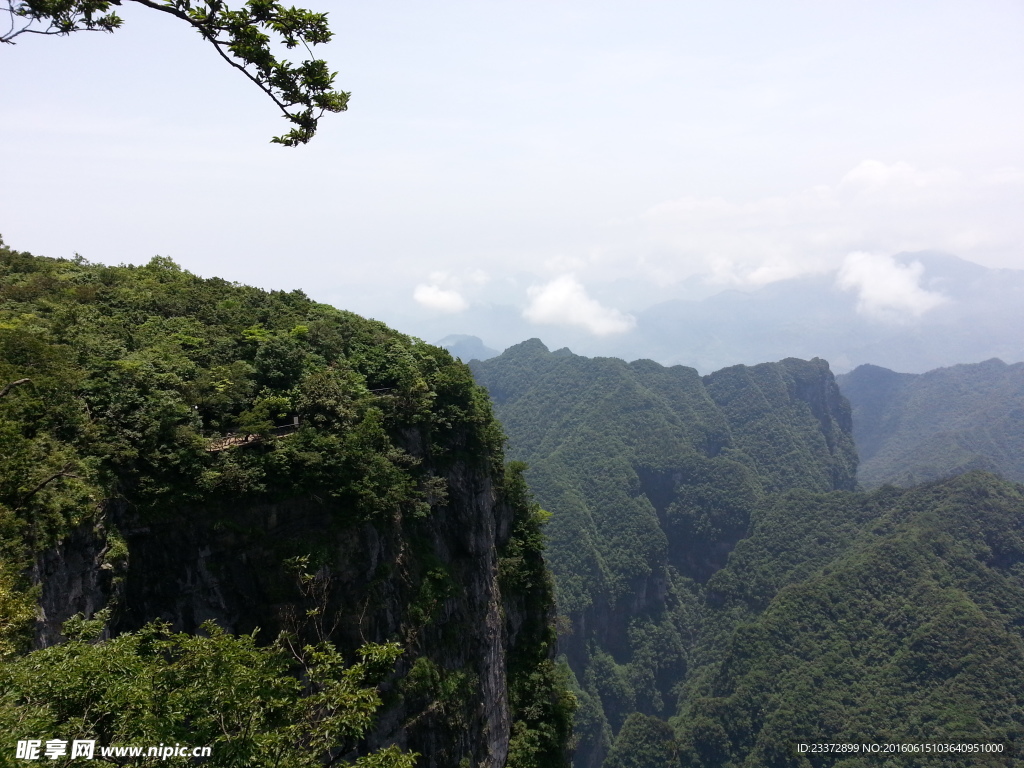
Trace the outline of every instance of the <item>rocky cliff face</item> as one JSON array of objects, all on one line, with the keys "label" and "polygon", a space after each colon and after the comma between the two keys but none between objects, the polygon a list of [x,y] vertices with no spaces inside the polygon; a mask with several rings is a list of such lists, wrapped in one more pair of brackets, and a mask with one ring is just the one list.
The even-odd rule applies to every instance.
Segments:
[{"label": "rocky cliff face", "polygon": [[[101,524],[82,528],[37,559],[36,577],[41,587],[41,616],[36,637],[38,647],[59,641],[62,621],[78,612],[90,615],[110,607],[109,633],[134,630],[151,620],[168,621],[175,629],[194,633],[209,619],[233,633],[259,632],[267,641],[286,629],[312,638],[326,635],[350,652],[366,641],[400,640],[406,651],[385,694],[385,708],[366,748],[394,743],[422,754],[424,766],[503,766],[506,762],[512,722],[508,694],[507,659],[533,639],[516,632],[525,622],[546,623],[546,611],[525,606],[517,594],[504,595],[499,580],[499,557],[508,543],[516,510],[503,496],[499,482],[480,462],[450,462],[444,474],[448,498],[421,517],[396,515],[391,520],[357,525],[339,525],[337,510],[319,498],[299,497],[272,503],[189,506],[164,519],[143,518],[126,503],[110,504]],[[303,586],[284,563],[297,556],[308,556],[313,580]],[[116,530],[127,549],[118,561],[111,562],[110,530]]]}]

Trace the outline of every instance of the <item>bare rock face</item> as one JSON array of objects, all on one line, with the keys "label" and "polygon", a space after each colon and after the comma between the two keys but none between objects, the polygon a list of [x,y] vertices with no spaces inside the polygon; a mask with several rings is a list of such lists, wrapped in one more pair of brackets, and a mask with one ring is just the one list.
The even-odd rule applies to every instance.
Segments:
[{"label": "bare rock face", "polygon": [[62,639],[61,627],[66,620],[77,613],[91,617],[107,606],[117,591],[114,580],[114,568],[106,556],[109,550],[103,526],[81,526],[54,548],[43,552],[36,560],[32,574],[33,582],[42,586],[33,646],[40,648],[56,644]]}]

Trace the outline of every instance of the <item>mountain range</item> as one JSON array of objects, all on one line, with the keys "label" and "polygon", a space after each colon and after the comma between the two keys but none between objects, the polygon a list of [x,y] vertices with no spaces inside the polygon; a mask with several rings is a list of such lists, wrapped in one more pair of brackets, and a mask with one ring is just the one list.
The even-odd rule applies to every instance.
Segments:
[{"label": "mountain range", "polygon": [[[977,741],[1009,744],[1024,736],[1024,632],[1024,489],[991,474],[970,470],[991,447],[1004,456],[1020,437],[1019,424],[1003,417],[1020,409],[1020,367],[993,361],[915,376],[864,366],[837,381],[822,359],[731,366],[703,377],[691,368],[551,351],[535,338],[471,366],[477,380],[488,389],[508,437],[509,455],[527,462],[530,488],[551,517],[547,558],[556,579],[560,647],[572,672],[577,701],[575,768],[734,768],[760,766],[861,766],[862,754],[819,755],[811,763],[793,749],[798,742],[842,741],[851,743]],[[857,435],[870,456],[953,458],[931,466],[933,483],[858,491]],[[946,445],[968,427],[982,403],[988,404],[988,420],[978,424],[973,461],[959,462],[956,452],[915,451],[915,444]],[[898,765],[931,766],[935,756],[902,756]],[[973,765],[972,759],[941,758],[944,765]],[[993,764],[1009,766],[1005,752]]]},{"label": "mountain range", "polygon": [[[777,281],[756,289],[723,291],[694,298],[672,298],[649,306],[627,307],[636,324],[624,333],[596,336],[576,327],[535,325],[524,319],[521,312],[510,306],[475,306],[462,315],[426,321],[413,331],[421,337],[437,339],[454,331],[474,334],[499,350],[528,337],[541,336],[554,348],[566,346],[583,355],[619,357],[626,360],[651,359],[666,365],[682,364],[706,373],[735,364],[749,364],[789,357],[827,359],[835,372],[845,372],[865,363],[917,374],[939,367],[998,358],[1012,362],[1024,360],[1024,270],[986,268],[951,255],[929,251],[900,254],[865,265],[860,272],[838,271]],[[615,296],[615,284],[609,284],[601,295]]]},{"label": "mountain range", "polygon": [[[41,733],[111,742],[197,740],[214,745],[213,765],[318,766],[350,760],[383,768],[546,768],[574,761],[576,768],[860,768],[876,759],[854,751],[800,754],[797,743],[989,745],[988,764],[1010,766],[1024,733],[1024,487],[1019,485],[1024,426],[1024,366],[993,359],[914,374],[864,364],[837,378],[823,357],[730,365],[703,375],[695,367],[580,355],[530,339],[495,355],[473,337],[445,338],[456,355],[293,292],[268,292],[190,274],[160,256],[141,268],[34,257],[0,247],[0,727],[24,744]],[[1010,311],[1017,284],[951,258],[918,254],[893,263],[916,281],[900,301],[821,282],[817,300],[800,303],[800,282],[699,300],[709,317],[668,301],[636,328],[723,327],[735,338],[751,305],[765,318],[750,344],[768,344],[780,323],[809,339],[839,304],[905,338],[912,324],[893,308],[933,321],[1001,294],[986,317]],[[899,753],[899,766],[975,765],[976,754]]]},{"label": "mountain range", "polygon": [[537,339],[507,349],[501,356],[471,365],[477,381],[488,389],[509,439],[509,455],[527,462],[529,486],[542,506],[551,512],[547,559],[555,575],[562,631],[561,646],[577,679],[581,711],[577,721],[576,766],[598,766],[630,713],[668,718],[676,711],[678,692],[692,670],[704,597],[701,586],[725,565],[736,542],[743,538],[765,499],[791,488],[819,492],[854,488],[856,465],[849,409],[824,361],[787,359],[779,363],[732,367],[702,378],[694,369],[575,355],[565,349],[551,352]]}]

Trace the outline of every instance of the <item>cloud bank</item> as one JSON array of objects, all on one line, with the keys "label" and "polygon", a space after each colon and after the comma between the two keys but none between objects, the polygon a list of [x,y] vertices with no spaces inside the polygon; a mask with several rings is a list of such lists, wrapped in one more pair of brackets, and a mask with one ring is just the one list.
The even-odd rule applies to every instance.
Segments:
[{"label": "cloud bank", "polygon": [[596,336],[605,336],[623,333],[632,329],[636,322],[633,316],[602,305],[588,295],[583,285],[572,274],[565,274],[543,285],[529,287],[528,292],[530,302],[521,315],[534,324],[560,325],[579,327]]},{"label": "cloud bank", "polygon": [[947,297],[939,293],[929,291],[921,287],[919,282],[924,269],[922,264],[916,261],[906,265],[899,264],[892,257],[864,252],[854,252],[847,255],[837,276],[837,284],[845,290],[857,291],[858,295],[857,311],[874,319],[890,320],[915,318],[948,301]]},{"label": "cloud bank", "polygon": [[456,290],[443,288],[435,284],[419,284],[414,288],[413,297],[418,304],[428,309],[446,314],[454,314],[459,313],[467,309],[469,305],[465,298]]}]

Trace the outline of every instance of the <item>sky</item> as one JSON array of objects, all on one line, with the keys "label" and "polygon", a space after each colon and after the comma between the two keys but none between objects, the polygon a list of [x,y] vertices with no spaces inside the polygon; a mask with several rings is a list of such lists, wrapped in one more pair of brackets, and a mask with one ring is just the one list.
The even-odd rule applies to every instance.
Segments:
[{"label": "sky", "polygon": [[921,288],[914,267],[891,260],[899,251],[940,250],[991,267],[1024,269],[1024,7],[1019,0],[698,2],[583,0],[308,2],[305,6],[328,13],[336,39],[317,49],[352,96],[348,113],[326,116],[311,144],[291,150],[268,142],[288,128],[270,101],[178,20],[126,2],[119,11],[126,23],[115,34],[81,33],[65,38],[24,35],[0,49],[0,233],[9,246],[39,254],[109,263],[144,263],[155,255],[169,256],[192,272],[272,289],[301,289],[313,298],[380,319],[431,342],[441,331],[474,333],[473,319],[496,307],[539,331],[561,327],[604,338],[630,330],[635,312],[669,298],[698,298],[726,288],[746,290],[803,275],[835,271],[838,284],[859,291],[866,311],[885,311],[887,300],[924,314],[939,300]]}]

